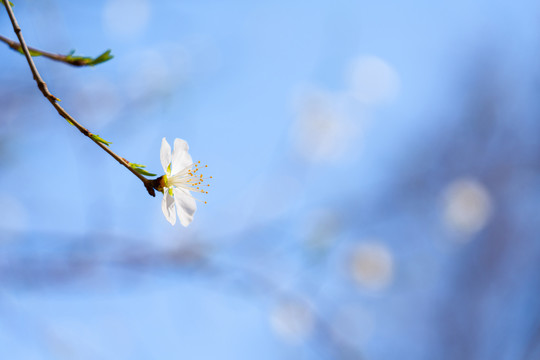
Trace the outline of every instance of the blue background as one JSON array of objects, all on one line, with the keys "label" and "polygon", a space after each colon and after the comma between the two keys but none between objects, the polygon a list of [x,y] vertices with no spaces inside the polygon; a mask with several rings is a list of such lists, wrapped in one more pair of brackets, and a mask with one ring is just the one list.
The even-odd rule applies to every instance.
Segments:
[{"label": "blue background", "polygon": [[[539,241],[540,165],[540,5],[534,1],[265,1],[134,1],[112,0],[89,2],[59,1],[15,1],[15,12],[28,45],[52,52],[95,56],[110,48],[115,59],[91,68],[77,68],[38,57],[35,65],[62,106],[86,127],[110,141],[112,150],[134,163],[145,164],[150,172],[161,173],[159,150],[162,138],[187,140],[193,159],[209,165],[204,174],[214,177],[190,227],[170,226],[161,212],[161,197],[149,197],[140,181],[62,119],[38,91],[23,56],[3,46],[0,65],[0,359],[540,359],[540,248]],[[15,39],[6,13],[0,16],[0,34]]]}]

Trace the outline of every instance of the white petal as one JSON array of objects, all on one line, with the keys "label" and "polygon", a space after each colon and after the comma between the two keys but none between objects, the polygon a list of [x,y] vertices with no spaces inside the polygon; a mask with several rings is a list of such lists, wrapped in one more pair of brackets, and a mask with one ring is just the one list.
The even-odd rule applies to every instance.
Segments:
[{"label": "white petal", "polygon": [[174,147],[172,157],[171,174],[173,175],[182,170],[193,163],[192,159],[188,152],[189,147],[186,141],[178,138],[176,138],[174,143]]},{"label": "white petal", "polygon": [[160,158],[162,166],[166,174],[168,173],[167,170],[168,167],[171,162],[171,148],[167,141],[165,137],[162,140],[162,142],[160,152]]},{"label": "white petal", "polygon": [[174,207],[175,206],[175,202],[173,196],[169,195],[168,188],[163,188],[164,194],[162,202],[162,209],[163,213],[168,221],[172,224],[170,225],[175,225],[176,221],[176,215]]},{"label": "white petal", "polygon": [[174,199],[176,204],[176,208],[180,221],[183,226],[188,226],[192,222],[194,214],[197,208],[195,199],[193,198],[187,190],[176,188],[174,188]]}]

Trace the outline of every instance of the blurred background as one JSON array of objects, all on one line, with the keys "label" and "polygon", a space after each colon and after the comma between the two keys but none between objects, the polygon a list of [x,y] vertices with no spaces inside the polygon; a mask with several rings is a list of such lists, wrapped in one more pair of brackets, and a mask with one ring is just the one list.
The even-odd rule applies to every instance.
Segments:
[{"label": "blurred background", "polygon": [[[171,226],[161,212],[161,197],[150,198],[140,181],[62,119],[38,91],[24,57],[2,44],[0,52],[0,359],[540,359],[540,4],[536,1],[314,1],[198,1],[100,0],[87,2],[14,0],[14,10],[28,45],[52,52],[96,56],[111,48],[114,59],[94,67],[76,68],[42,58],[34,58],[44,80],[65,109],[90,130],[113,142],[112,151],[161,175],[159,152],[162,137],[187,139],[193,159],[209,165],[205,173],[214,177],[190,227]],[[6,13],[0,11],[0,34],[16,39]]]}]

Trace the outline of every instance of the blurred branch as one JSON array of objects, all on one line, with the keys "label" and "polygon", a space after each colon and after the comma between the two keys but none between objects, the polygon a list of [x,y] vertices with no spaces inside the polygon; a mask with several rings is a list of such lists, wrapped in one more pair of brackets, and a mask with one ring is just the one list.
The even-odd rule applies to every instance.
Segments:
[{"label": "blurred branch", "polygon": [[[73,56],[74,50],[67,55],[56,54],[41,50],[32,47],[28,47],[29,52],[32,57],[41,56],[60,62],[79,67],[86,66],[93,66],[107,61],[113,58],[109,49],[95,58],[79,56]],[[0,35],[0,41],[4,42],[12,49],[24,55],[24,50],[20,43]]]},{"label": "blurred branch", "polygon": [[159,185],[159,181],[151,180],[140,174],[136,167],[135,167],[129,162],[112,151],[108,147],[110,143],[104,140],[98,135],[92,133],[80,124],[58,104],[59,99],[52,95],[48,89],[46,84],[41,77],[34,63],[31,55],[22,35],[21,29],[17,22],[9,2],[5,1],[4,5],[11,21],[15,33],[19,39],[20,45],[28,63],[38,87],[42,93],[56,109],[58,113],[72,125],[76,127],[81,133],[89,138],[100,147],[143,182],[148,192],[151,196],[155,196],[155,190]]},{"label": "blurred branch", "polygon": [[[134,239],[113,236],[91,235],[84,241],[75,241],[67,236],[70,241],[57,243],[61,238],[60,234],[49,233],[54,242],[48,245],[55,248],[54,255],[49,256],[39,252],[30,252],[18,256],[8,249],[2,249],[4,257],[0,257],[0,274],[4,274],[0,280],[0,285],[33,289],[67,286],[77,283],[87,285],[94,284],[101,286],[105,283],[103,273],[109,281],[116,270],[119,281],[126,281],[133,286],[141,276],[167,274],[186,275],[186,279],[197,278],[211,283],[211,288],[215,289],[217,284],[236,292],[242,292],[269,302],[274,306],[286,302],[305,303],[297,293],[288,289],[263,270],[229,261],[220,256],[216,256],[217,247],[194,240],[179,244],[175,248],[157,249],[150,247],[133,247]],[[350,360],[360,360],[364,358],[360,351],[350,344],[341,340],[334,334],[331,321],[326,313],[310,306],[309,309],[314,319],[312,335],[315,343],[331,353],[328,358],[334,358]],[[118,240],[131,245],[118,247]],[[35,236],[41,242],[46,233]],[[90,239],[100,239],[96,244]]]}]

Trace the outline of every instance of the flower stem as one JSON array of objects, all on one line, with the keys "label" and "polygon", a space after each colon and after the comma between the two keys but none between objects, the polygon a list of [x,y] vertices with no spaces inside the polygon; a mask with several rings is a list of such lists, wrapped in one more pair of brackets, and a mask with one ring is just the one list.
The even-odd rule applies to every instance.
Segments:
[{"label": "flower stem", "polygon": [[12,9],[8,1],[3,1],[5,7],[13,27],[15,33],[19,41],[21,49],[25,56],[31,71],[39,89],[42,93],[49,101],[61,116],[78,129],[81,133],[87,137],[100,147],[112,157],[142,181],[148,192],[151,196],[155,196],[153,182],[137,172],[131,167],[127,161],[112,151],[107,146],[96,139],[91,132],[79,123],[58,104],[59,99],[52,95],[48,89],[46,84],[41,77],[34,63],[31,55],[22,35],[21,29],[15,17]]}]

